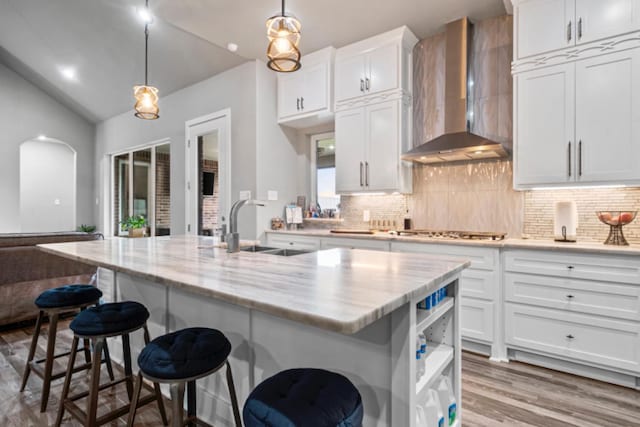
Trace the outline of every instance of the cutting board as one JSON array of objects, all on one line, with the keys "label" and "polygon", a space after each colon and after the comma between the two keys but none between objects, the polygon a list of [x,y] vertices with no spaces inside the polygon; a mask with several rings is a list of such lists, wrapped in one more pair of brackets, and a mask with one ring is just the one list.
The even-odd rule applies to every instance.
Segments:
[{"label": "cutting board", "polygon": [[367,230],[359,230],[339,229],[334,229],[330,230],[331,233],[340,234],[356,234],[369,235],[373,235],[375,231]]}]

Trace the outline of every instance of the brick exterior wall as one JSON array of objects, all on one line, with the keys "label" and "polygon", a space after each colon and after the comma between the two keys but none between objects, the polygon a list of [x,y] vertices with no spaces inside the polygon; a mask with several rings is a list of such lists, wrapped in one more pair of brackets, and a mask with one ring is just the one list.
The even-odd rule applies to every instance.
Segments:
[{"label": "brick exterior wall", "polygon": [[[209,196],[201,195],[202,219],[202,228],[212,230],[217,227],[218,223],[219,205],[219,184],[218,161],[208,160],[203,159],[201,165],[201,170],[204,172],[212,172],[215,174],[214,179],[214,194]],[[200,187],[202,190],[202,173],[200,179]]]},{"label": "brick exterior wall", "polygon": [[156,228],[170,228],[171,212],[170,213],[171,202],[170,197],[171,193],[170,186],[170,154],[166,153],[156,153]]}]

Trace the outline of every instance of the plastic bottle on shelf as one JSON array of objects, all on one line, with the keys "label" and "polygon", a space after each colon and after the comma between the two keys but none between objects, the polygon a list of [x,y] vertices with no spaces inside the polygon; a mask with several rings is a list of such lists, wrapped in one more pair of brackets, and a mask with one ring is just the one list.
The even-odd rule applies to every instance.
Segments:
[{"label": "plastic bottle on shelf", "polygon": [[457,415],[457,403],[449,377],[445,376],[441,376],[435,386],[442,408],[443,413],[446,419],[446,425],[451,426],[455,422]]},{"label": "plastic bottle on shelf", "polygon": [[427,421],[424,409],[421,405],[416,405],[416,427],[429,427],[427,423]]},{"label": "plastic bottle on shelf", "polygon": [[426,420],[426,425],[429,427],[447,427],[445,421],[443,414],[441,405],[439,400],[438,393],[434,390],[430,389],[427,393],[427,401],[424,407],[424,412]]},{"label": "plastic bottle on shelf", "polygon": [[432,308],[434,308],[437,306],[439,302],[437,292],[434,292],[431,296],[431,300]]},{"label": "plastic bottle on shelf", "polygon": [[431,311],[432,307],[431,301],[431,297],[430,296],[426,298],[418,304],[418,308],[427,312],[428,313]]},{"label": "plastic bottle on shelf", "polygon": [[422,355],[426,354],[427,347],[427,343],[426,336],[425,337],[424,333],[419,333],[418,338],[419,336],[420,344],[420,351]]},{"label": "plastic bottle on shelf", "polygon": [[420,350],[420,338],[416,336],[416,381],[420,381],[421,377],[424,375],[425,371],[425,367],[424,362],[422,359],[422,354]]}]

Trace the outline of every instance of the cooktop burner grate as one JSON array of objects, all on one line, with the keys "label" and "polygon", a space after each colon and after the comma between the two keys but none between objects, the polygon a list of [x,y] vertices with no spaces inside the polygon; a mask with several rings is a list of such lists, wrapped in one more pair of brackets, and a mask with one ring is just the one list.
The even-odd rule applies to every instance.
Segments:
[{"label": "cooktop burner grate", "polygon": [[416,236],[434,238],[456,240],[460,239],[475,240],[493,240],[497,241],[505,239],[507,233],[491,232],[456,231],[452,230],[438,230],[417,229],[413,230],[403,230],[398,232],[399,235],[406,236]]}]

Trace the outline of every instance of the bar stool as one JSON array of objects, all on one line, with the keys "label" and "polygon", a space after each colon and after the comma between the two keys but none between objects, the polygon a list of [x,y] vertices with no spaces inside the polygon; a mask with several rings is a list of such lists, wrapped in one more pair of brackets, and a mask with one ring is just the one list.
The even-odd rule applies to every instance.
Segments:
[{"label": "bar stool", "polygon": [[252,391],[244,405],[243,416],[245,427],[294,427],[298,426],[311,427],[329,426],[346,427],[361,427],[363,420],[363,408],[361,396],[353,384],[346,378],[339,374],[319,369],[291,369],[279,373],[265,380]]},{"label": "bar stool", "polygon": [[[73,284],[51,289],[45,291],[36,298],[35,303],[39,311],[23,376],[20,392],[24,391],[30,374],[32,371],[43,379],[41,402],[40,412],[45,412],[48,403],[51,381],[64,377],[66,371],[53,373],[53,363],[55,359],[70,355],[71,351],[54,355],[59,315],[66,312],[83,310],[89,306],[96,305],[102,296],[102,292],[94,286],[85,284]],[[49,317],[49,324],[46,355],[44,359],[34,360],[36,350],[42,324],[45,316]],[[88,340],[84,340],[85,364],[73,368],[74,372],[89,369],[91,359]],[[113,379],[113,373],[108,354],[108,349],[104,346],[105,359],[110,377]],[[44,363],[44,369],[39,365]]]},{"label": "bar stool", "polygon": [[[97,418],[98,397],[99,392],[125,382],[128,396],[131,401],[133,390],[133,377],[131,367],[131,356],[129,334],[143,328],[145,344],[149,342],[149,335],[146,322],[149,317],[149,312],[142,304],[135,302],[119,302],[105,304],[88,308],[80,313],[71,323],[70,327],[74,334],[72,348],[55,425],[60,426],[65,410],[87,427],[99,426],[114,420],[128,413],[130,407],[128,403]],[[122,336],[123,354],[125,377],[100,385],[100,369],[99,356],[106,343],[106,338]],[[90,339],[94,347],[94,352],[91,367],[89,390],[70,397],[68,395],[73,372],[72,367],[75,361],[77,344],[80,339]],[[157,401],[163,422],[167,424],[165,411],[159,386],[156,382],[153,392],[139,402],[140,406]],[[88,396],[86,411],[82,410],[74,401]]]},{"label": "bar stool", "polygon": [[[172,402],[172,415],[171,426],[195,425],[198,421],[196,411],[196,380],[205,377],[218,371],[226,364],[226,374],[227,384],[232,402],[236,427],[242,427],[236,393],[228,357],[231,351],[231,344],[221,331],[205,328],[188,328],[158,337],[152,341],[143,349],[138,358],[139,372],[127,426],[132,426],[135,419],[137,403],[143,378],[147,379],[156,383],[169,383]],[[185,384],[187,384],[187,420],[184,420],[184,396]]]}]

